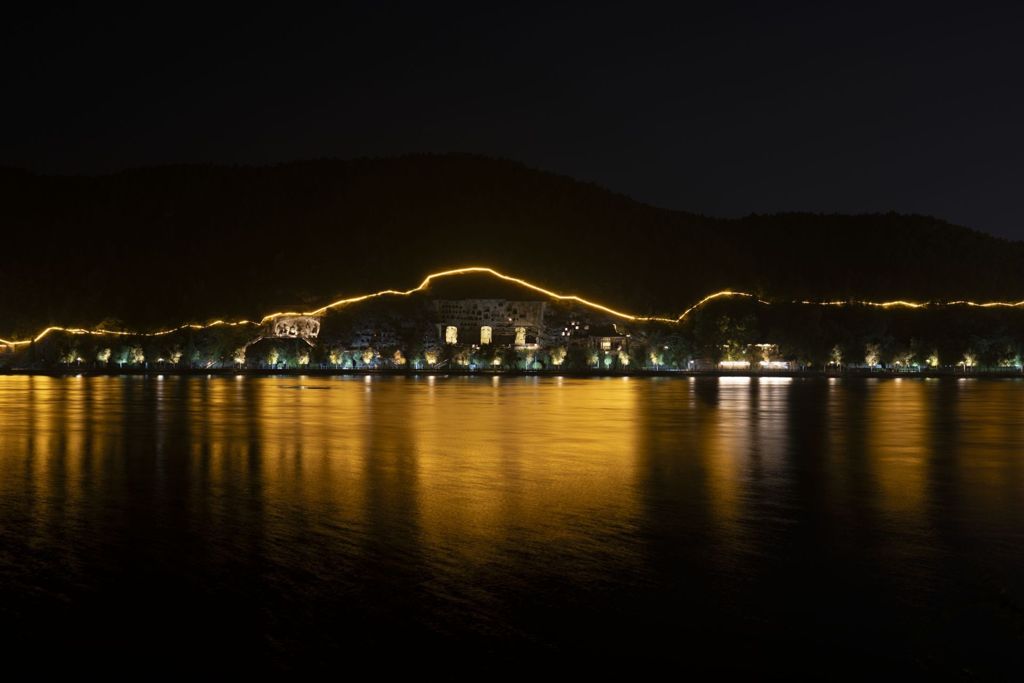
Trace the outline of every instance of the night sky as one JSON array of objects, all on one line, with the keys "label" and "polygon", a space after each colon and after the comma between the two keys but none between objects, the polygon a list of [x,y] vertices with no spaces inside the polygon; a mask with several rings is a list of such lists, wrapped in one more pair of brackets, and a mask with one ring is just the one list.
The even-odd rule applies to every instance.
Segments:
[{"label": "night sky", "polygon": [[213,15],[203,6],[161,5],[163,12],[104,13],[93,5],[29,16],[6,9],[0,28],[4,66],[0,164],[51,172],[98,173],[134,166],[184,162],[263,163],[319,157],[391,156],[411,152],[470,152],[505,157],[603,185],[651,204],[721,216],[788,210],[859,212],[894,210],[929,214],[1003,236],[1024,239],[1024,203],[1019,201],[1024,163],[1023,10],[982,10],[963,2],[955,13],[925,4],[916,9],[862,3],[737,6],[706,11],[652,9],[639,4],[441,7],[436,3],[365,3],[327,13],[285,5]]}]

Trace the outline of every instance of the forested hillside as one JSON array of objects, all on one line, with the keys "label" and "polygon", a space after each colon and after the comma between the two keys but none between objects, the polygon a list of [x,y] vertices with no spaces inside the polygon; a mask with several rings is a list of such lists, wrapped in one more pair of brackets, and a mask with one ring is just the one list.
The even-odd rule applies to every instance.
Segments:
[{"label": "forested hillside", "polygon": [[0,170],[0,334],[25,335],[47,324],[93,325],[102,322],[141,328],[221,317],[251,317],[284,307],[315,306],[343,295],[415,286],[431,271],[459,265],[488,265],[561,291],[578,293],[638,313],[676,314],[709,292],[731,287],[755,292],[767,299],[1024,299],[1024,246],[927,217],[890,214],[853,216],[786,214],[725,220],[647,206],[600,187],[506,161],[467,156],[412,156],[395,159],[297,162],[268,167],[177,166],[134,170],[101,177],[42,177],[17,170]]}]

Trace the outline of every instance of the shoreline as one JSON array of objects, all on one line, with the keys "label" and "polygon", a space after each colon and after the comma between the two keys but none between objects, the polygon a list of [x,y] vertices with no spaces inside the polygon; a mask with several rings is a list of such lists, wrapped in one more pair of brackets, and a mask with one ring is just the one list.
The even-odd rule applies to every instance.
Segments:
[{"label": "shoreline", "polygon": [[769,371],[687,370],[598,371],[500,370],[398,369],[346,369],[324,368],[286,369],[252,369],[138,368],[101,369],[90,368],[42,369],[12,368],[0,370],[0,376],[90,377],[97,376],[135,376],[278,377],[376,376],[427,377],[447,376],[458,377],[548,377],[552,378],[667,377],[681,378],[702,377],[793,378],[906,378],[910,379],[945,378],[1024,378],[1024,370],[1014,368],[965,371],[956,369],[945,369],[911,372],[904,371],[855,369],[840,371],[802,370]]}]

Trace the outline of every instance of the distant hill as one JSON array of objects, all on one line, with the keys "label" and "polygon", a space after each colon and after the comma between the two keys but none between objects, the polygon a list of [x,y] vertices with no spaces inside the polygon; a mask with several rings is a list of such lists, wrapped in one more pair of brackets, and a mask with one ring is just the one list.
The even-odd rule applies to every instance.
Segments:
[{"label": "distant hill", "polygon": [[1024,243],[1006,241],[929,217],[886,214],[851,216],[794,213],[726,220],[651,207],[597,186],[505,161],[478,157],[421,155],[390,159],[296,162],[261,168],[191,165],[138,169],[100,177],[40,176],[17,170],[0,170],[0,334],[28,333],[50,323],[89,325],[108,319],[138,328],[219,317],[252,317],[284,307],[314,307],[338,297],[387,288],[410,288],[432,271],[459,265],[488,265],[561,291],[579,294],[635,312],[675,314],[705,294],[727,287],[752,291],[767,299],[813,298],[1024,299]]}]

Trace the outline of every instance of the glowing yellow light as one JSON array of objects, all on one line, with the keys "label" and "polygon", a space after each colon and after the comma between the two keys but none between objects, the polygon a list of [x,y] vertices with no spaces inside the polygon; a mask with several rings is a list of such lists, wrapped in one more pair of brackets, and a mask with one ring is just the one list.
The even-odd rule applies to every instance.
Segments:
[{"label": "glowing yellow light", "polygon": [[567,351],[565,347],[558,346],[550,351],[550,356],[552,363],[556,366],[561,366],[567,356]]},{"label": "glowing yellow light", "polygon": [[[692,312],[707,303],[718,298],[729,297],[739,297],[756,298],[753,294],[728,290],[724,290],[707,296],[702,299],[681,313],[673,322],[681,322]],[[646,318],[649,320],[666,320],[663,318]],[[769,302],[757,299],[758,303],[768,304]]]},{"label": "glowing yellow light", "polygon": [[[627,313],[573,294],[561,294],[519,278],[504,274],[486,266],[468,266],[430,274],[416,287],[404,291],[389,289],[338,300],[312,311],[300,312],[277,312],[266,315],[258,322],[246,320],[232,322],[217,320],[206,324],[190,323],[167,329],[147,333],[115,330],[74,328],[55,326],[47,327],[30,340],[10,340],[0,339],[0,345],[14,347],[40,341],[53,331],[77,335],[152,337],[163,336],[188,329],[200,330],[221,326],[261,326],[277,318],[287,316],[320,316],[333,309],[388,295],[407,296],[426,290],[434,280],[466,274],[486,274],[539,293],[556,300],[574,302],[625,320],[673,323],[682,322],[694,311],[713,300],[732,297],[751,298],[766,306],[771,303],[749,293],[730,290],[725,290],[708,295],[685,310],[675,318],[656,316],[640,316]],[[885,308],[902,307],[918,309],[933,306],[952,306],[959,305],[987,308],[997,307],[1016,308],[1024,307],[1024,300],[1015,302],[978,302],[959,300],[944,303],[936,302],[913,302],[901,300],[877,302],[859,300],[849,301],[828,301],[820,302],[803,300],[794,302],[807,305],[838,306],[860,305]]]}]

